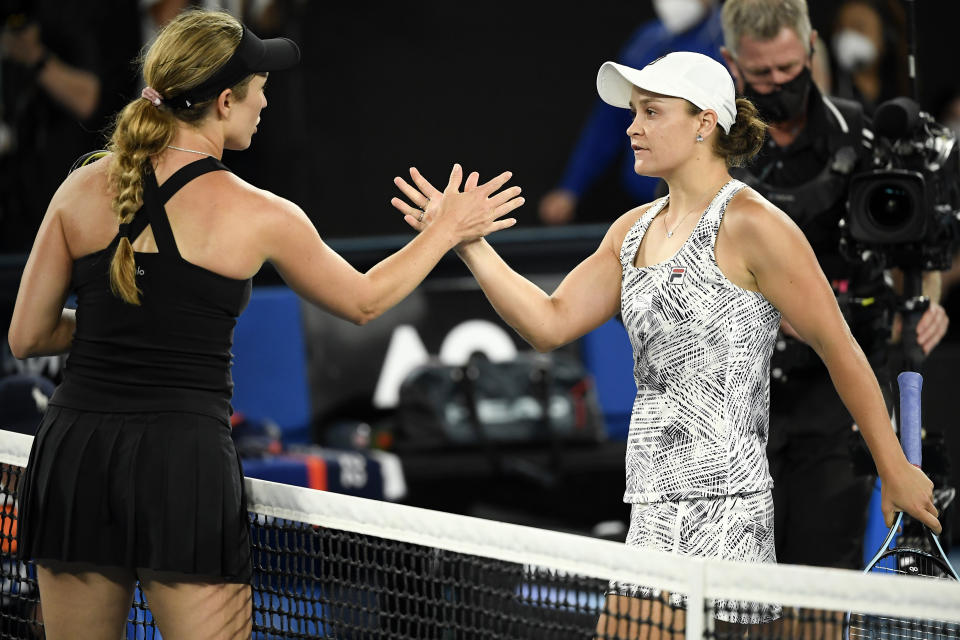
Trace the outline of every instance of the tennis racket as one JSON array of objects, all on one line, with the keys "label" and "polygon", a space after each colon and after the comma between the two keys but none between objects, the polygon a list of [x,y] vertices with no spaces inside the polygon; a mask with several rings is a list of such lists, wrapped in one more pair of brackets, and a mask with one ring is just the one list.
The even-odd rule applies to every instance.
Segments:
[{"label": "tennis racket", "polygon": [[[903,523],[903,513],[897,513],[895,520],[879,549],[865,569],[865,573],[881,573],[949,580],[960,580],[944,552],[937,535],[924,525],[916,523],[922,530],[922,536],[909,539],[901,535],[898,541],[897,535]],[[923,620],[898,618],[847,612],[845,616],[844,635],[847,640],[878,639],[923,639],[960,638],[960,625]],[[921,399],[922,377],[919,373],[907,371],[898,376],[901,413],[901,444],[908,461],[919,468],[921,464]]]}]

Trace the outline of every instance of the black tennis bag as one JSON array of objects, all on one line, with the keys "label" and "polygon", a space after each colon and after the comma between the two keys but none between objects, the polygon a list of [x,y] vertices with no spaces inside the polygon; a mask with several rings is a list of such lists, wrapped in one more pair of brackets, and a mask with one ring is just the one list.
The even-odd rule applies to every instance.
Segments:
[{"label": "black tennis bag", "polygon": [[599,442],[607,437],[592,378],[579,360],[568,354],[557,352],[547,355],[526,352],[507,362],[492,362],[481,354],[474,354],[465,366],[457,366],[434,363],[418,367],[409,374],[400,387],[397,414],[396,447],[417,449],[450,446],[475,446],[487,443],[517,444],[556,441],[582,441]]}]

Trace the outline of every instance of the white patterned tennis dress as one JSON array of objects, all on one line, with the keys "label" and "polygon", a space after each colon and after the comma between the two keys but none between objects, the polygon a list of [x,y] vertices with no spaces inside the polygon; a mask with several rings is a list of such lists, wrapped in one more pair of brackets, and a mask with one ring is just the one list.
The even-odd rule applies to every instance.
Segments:
[{"label": "white patterned tennis dress", "polygon": [[[778,310],[759,293],[740,288],[726,278],[717,265],[714,249],[721,221],[730,199],[746,185],[732,179],[717,193],[686,242],[670,260],[646,267],[634,267],[635,256],[646,230],[668,202],[669,195],[655,202],[627,233],[621,249],[622,276],[621,315],[633,347],[635,380],[638,390],[632,412],[626,455],[626,489],[623,501],[632,504],[631,523],[626,544],[683,554],[755,562],[776,562],[773,525],[772,482],[765,453],[769,423],[769,366],[780,318]],[[717,603],[717,619],[751,624],[774,619],[780,614],[776,607],[762,607],[748,603]],[[649,596],[652,590],[624,584],[613,586],[616,592]],[[680,604],[684,598],[675,595],[670,602]]]}]

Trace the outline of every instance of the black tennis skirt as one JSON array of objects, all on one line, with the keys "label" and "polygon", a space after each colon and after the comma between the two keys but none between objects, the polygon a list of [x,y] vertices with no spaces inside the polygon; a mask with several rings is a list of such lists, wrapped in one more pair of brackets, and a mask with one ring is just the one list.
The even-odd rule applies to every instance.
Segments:
[{"label": "black tennis skirt", "polygon": [[49,406],[34,441],[21,490],[17,550],[22,559],[54,560],[189,574],[196,578],[248,583],[252,575],[249,528],[241,465],[227,424],[211,416],[183,412],[109,413],[81,411],[59,406]]}]

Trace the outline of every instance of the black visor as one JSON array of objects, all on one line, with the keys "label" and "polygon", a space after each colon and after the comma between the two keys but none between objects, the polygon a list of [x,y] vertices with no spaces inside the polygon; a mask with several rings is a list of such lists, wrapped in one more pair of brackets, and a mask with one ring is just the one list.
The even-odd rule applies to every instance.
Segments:
[{"label": "black visor", "polygon": [[189,89],[178,95],[163,99],[164,103],[175,108],[189,108],[194,104],[204,101],[216,96],[225,89],[236,84],[251,74],[284,70],[296,65],[300,59],[299,49],[293,41],[286,38],[274,38],[262,40],[244,25],[241,39],[234,53],[226,63],[208,79],[195,87]]}]

